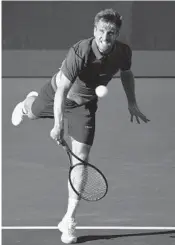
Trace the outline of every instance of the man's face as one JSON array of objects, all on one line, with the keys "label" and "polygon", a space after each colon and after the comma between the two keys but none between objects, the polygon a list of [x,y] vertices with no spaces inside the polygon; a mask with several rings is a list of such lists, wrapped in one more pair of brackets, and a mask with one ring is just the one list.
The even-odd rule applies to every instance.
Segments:
[{"label": "man's face", "polygon": [[94,28],[94,35],[96,43],[98,48],[101,53],[106,53],[110,52],[115,42],[115,41],[119,34],[119,28],[116,27],[115,24],[106,22],[102,20],[100,20],[96,25]]}]

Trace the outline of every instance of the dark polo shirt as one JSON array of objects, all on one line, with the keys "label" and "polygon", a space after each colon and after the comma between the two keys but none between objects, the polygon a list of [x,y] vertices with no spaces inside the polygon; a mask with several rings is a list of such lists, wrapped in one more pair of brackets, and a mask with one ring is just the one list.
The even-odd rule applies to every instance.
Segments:
[{"label": "dark polo shirt", "polygon": [[74,101],[80,105],[89,101],[96,97],[95,92],[95,88],[99,85],[107,85],[114,75],[120,70],[129,70],[131,66],[131,60],[132,54],[131,50],[129,46],[118,41],[117,40],[112,51],[107,55],[102,55],[99,51],[96,44],[94,38],[90,38],[81,41],[72,46],[69,51],[60,69],[64,74],[73,84],[69,92],[68,97],[69,99]]}]

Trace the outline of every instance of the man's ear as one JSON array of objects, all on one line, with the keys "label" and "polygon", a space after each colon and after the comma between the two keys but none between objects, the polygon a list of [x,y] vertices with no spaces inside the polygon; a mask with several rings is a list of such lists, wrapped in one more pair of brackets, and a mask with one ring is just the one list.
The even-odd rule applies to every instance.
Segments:
[{"label": "man's ear", "polygon": [[97,29],[95,25],[94,27],[94,31],[93,32],[95,37],[95,35]]},{"label": "man's ear", "polygon": [[120,37],[120,29],[117,34],[116,40],[117,39]]}]

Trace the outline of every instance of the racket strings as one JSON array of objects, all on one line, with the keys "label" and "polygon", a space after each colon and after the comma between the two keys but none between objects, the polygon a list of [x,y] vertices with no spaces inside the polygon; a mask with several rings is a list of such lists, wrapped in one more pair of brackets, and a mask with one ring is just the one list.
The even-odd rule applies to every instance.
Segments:
[{"label": "racket strings", "polygon": [[77,193],[79,193],[83,199],[91,201],[99,200],[100,199],[105,195],[107,190],[107,186],[105,181],[104,178],[101,173],[96,170],[96,169],[89,165],[85,165],[81,164],[83,165],[78,165],[72,169],[70,178],[73,186]]}]

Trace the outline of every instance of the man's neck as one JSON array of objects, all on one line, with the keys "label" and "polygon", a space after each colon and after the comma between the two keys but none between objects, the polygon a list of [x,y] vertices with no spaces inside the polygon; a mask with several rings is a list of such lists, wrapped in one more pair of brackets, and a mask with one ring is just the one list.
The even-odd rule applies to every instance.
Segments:
[{"label": "man's neck", "polygon": [[[98,49],[100,53],[104,56],[110,55],[110,53],[114,50],[115,44],[110,48],[110,50],[105,51],[107,52],[102,52]],[[98,48],[98,47],[97,46],[97,48]]]}]

